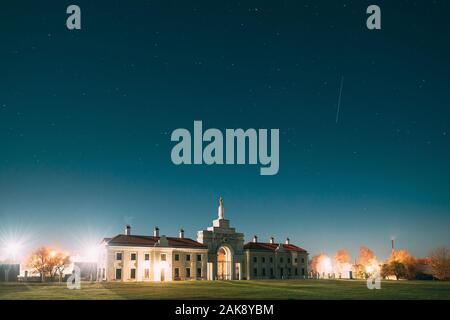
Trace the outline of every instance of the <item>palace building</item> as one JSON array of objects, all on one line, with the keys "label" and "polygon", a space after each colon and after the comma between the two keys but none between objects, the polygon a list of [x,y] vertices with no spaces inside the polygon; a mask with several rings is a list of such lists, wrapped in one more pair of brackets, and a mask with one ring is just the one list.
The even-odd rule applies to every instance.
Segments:
[{"label": "palace building", "polygon": [[220,201],[218,212],[218,218],[214,220],[212,226],[197,232],[197,240],[185,238],[184,230],[180,230],[179,237],[168,237],[159,234],[159,228],[155,228],[152,236],[131,234],[131,227],[127,225],[124,234],[120,234],[112,238],[105,238],[102,242],[99,256],[97,276],[98,281],[161,281],[184,280],[232,280],[305,278],[308,273],[308,254],[306,250],[290,243],[288,238],[282,243],[276,243],[272,236],[268,242],[259,242],[255,235],[252,242],[244,243],[244,234],[238,232],[230,226],[230,221],[224,218],[224,209],[222,197]]}]

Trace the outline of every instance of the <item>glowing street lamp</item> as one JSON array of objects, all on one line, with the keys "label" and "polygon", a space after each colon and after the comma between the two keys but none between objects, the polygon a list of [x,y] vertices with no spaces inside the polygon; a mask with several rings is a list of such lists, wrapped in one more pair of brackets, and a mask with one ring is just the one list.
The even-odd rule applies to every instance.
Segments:
[{"label": "glowing street lamp", "polygon": [[5,251],[7,258],[12,259],[14,262],[21,253],[22,247],[22,246],[20,243],[16,242],[8,242],[5,247]]},{"label": "glowing street lamp", "polygon": [[88,246],[82,251],[84,251],[85,259],[90,262],[97,262],[100,251],[100,246],[98,245],[90,245],[92,246]]}]

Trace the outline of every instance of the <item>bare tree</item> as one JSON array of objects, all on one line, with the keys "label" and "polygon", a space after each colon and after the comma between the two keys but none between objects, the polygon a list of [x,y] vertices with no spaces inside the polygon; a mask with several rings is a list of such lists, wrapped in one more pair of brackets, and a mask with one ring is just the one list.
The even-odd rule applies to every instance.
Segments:
[{"label": "bare tree", "polygon": [[58,274],[60,283],[62,282],[62,278],[64,271],[70,264],[70,257],[65,255],[64,253],[59,252],[53,257],[54,269],[54,275]]},{"label": "bare tree", "polygon": [[446,280],[450,278],[450,252],[449,248],[445,247],[440,247],[431,251],[429,255],[431,260],[431,265],[432,273],[434,277],[440,280]]}]

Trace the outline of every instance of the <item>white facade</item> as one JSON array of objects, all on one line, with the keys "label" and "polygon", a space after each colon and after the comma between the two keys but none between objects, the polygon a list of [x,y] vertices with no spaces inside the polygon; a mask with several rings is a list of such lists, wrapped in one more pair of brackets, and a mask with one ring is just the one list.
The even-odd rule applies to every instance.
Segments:
[{"label": "white facade", "polygon": [[218,219],[214,220],[212,226],[197,233],[197,241],[184,237],[184,230],[180,231],[179,237],[173,237],[159,236],[159,229],[155,228],[153,236],[131,235],[131,229],[128,225],[124,233],[103,241],[99,257],[97,279],[101,281],[161,281],[184,280],[231,280],[254,279],[287,278],[304,278],[308,273],[307,267],[308,253],[303,249],[289,243],[275,244],[272,237],[269,243],[259,243],[255,237],[252,242],[244,244],[244,234],[236,232],[234,228],[230,228],[230,221],[225,219],[222,198],[220,202],[218,213]]}]

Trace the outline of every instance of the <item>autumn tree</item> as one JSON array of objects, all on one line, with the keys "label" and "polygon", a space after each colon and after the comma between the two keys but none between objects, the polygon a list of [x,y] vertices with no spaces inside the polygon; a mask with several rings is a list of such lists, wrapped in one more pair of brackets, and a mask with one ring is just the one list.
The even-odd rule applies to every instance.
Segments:
[{"label": "autumn tree", "polygon": [[382,265],[380,272],[381,277],[386,278],[391,275],[391,270],[389,264],[386,263]]},{"label": "autumn tree", "polygon": [[445,247],[441,247],[435,249],[430,252],[429,257],[431,261],[431,267],[433,276],[437,279],[442,280],[448,280],[450,277],[450,252],[449,248]]},{"label": "autumn tree", "polygon": [[364,246],[361,246],[358,251],[357,264],[365,266],[370,264],[374,259],[376,259],[374,252],[368,248]]},{"label": "autumn tree", "polygon": [[313,277],[317,277],[318,273],[318,269],[319,259],[321,255],[314,255],[309,262],[309,266]]},{"label": "autumn tree", "polygon": [[40,275],[42,283],[43,282],[45,281],[45,277],[48,271],[48,262],[50,255],[49,251],[46,247],[42,247],[37,249],[29,256],[27,263],[27,265]]},{"label": "autumn tree", "polygon": [[350,263],[350,256],[347,250],[343,249],[336,251],[336,253],[334,259],[334,270],[338,275],[339,278],[344,277],[350,277],[350,272],[352,268],[351,264]]},{"label": "autumn tree", "polygon": [[56,275],[60,276],[59,277],[59,282],[62,282],[62,278],[64,273],[64,271],[70,264],[70,257],[61,252],[56,253],[52,255],[51,253],[51,263],[54,267],[53,266],[53,271],[52,278]]},{"label": "autumn tree", "polygon": [[399,278],[415,279],[419,273],[419,269],[417,259],[410,255],[407,250],[403,249],[398,250],[392,250],[390,257],[387,259],[386,266],[383,273],[386,275],[394,275],[398,281]]},{"label": "autumn tree", "polygon": [[407,272],[406,268],[404,264],[398,261],[392,261],[389,266],[392,274],[396,277],[397,281],[398,280],[401,278],[406,277]]},{"label": "autumn tree", "polygon": [[32,252],[28,259],[27,265],[40,275],[42,283],[44,282],[47,276],[54,277],[57,272],[62,272],[69,263],[67,258],[62,255],[62,254],[50,249],[46,247],[41,247]]},{"label": "autumn tree", "polygon": [[343,249],[339,250],[338,250],[335,255],[335,260],[336,262],[342,264],[351,262],[350,261],[350,257],[347,250]]},{"label": "autumn tree", "polygon": [[[353,267],[354,272],[357,278],[367,278],[371,274],[378,269],[378,262],[374,253],[374,252],[367,247],[361,246],[359,249],[357,258],[356,263]],[[369,267],[374,270],[368,271]]]}]

